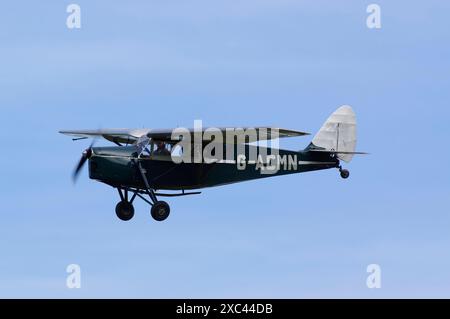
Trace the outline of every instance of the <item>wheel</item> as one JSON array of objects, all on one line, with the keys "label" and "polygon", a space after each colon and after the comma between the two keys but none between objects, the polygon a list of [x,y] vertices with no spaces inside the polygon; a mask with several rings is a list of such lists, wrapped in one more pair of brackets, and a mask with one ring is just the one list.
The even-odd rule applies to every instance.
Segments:
[{"label": "wheel", "polygon": [[166,219],[169,216],[170,212],[170,208],[168,204],[164,201],[158,201],[152,206],[151,211],[151,216],[157,221],[162,221]]},{"label": "wheel", "polygon": [[347,179],[349,177],[350,173],[348,170],[344,169],[343,169],[341,170],[340,171],[340,175],[343,179]]},{"label": "wheel", "polygon": [[126,201],[120,201],[116,206],[115,211],[118,218],[124,221],[127,221],[134,217],[134,208],[132,204]]}]

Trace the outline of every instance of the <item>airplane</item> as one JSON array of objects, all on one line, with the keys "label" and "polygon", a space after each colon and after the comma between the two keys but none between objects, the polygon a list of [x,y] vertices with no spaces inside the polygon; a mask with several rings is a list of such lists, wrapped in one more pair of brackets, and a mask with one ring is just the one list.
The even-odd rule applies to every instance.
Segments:
[{"label": "airplane", "polygon": [[[342,167],[341,161],[349,163],[355,154],[368,154],[364,152],[356,152],[356,116],[351,106],[343,105],[331,114],[306,148],[297,151],[261,146],[261,142],[274,142],[281,138],[310,135],[309,133],[273,127],[201,129],[111,129],[89,130],[63,130],[58,133],[72,136],[74,140],[93,138],[91,145],[83,152],[80,160],[73,173],[74,182],[87,161],[89,177],[117,189],[120,199],[115,209],[117,217],[125,222],[134,217],[133,201],[138,197],[151,206],[151,216],[157,221],[164,221],[170,215],[170,207],[167,202],[158,199],[161,197],[183,196],[200,194],[199,189],[262,178],[334,168],[338,169],[342,178],[347,179],[351,173]],[[117,145],[93,148],[94,141],[99,138],[103,138]],[[230,132],[234,133],[231,138],[222,139],[221,134],[226,136]],[[207,149],[211,154],[205,156]],[[225,152],[227,157],[223,158]]]}]

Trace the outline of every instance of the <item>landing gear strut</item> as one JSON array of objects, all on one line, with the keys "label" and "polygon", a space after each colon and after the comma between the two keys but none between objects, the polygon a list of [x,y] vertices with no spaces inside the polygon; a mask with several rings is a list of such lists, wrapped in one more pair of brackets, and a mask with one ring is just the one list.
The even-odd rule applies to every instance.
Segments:
[{"label": "landing gear strut", "polygon": [[151,216],[157,221],[163,221],[169,216],[170,212],[170,208],[168,204],[164,201],[158,201],[154,189],[150,187],[150,185],[145,174],[145,171],[141,164],[141,162],[138,162],[138,167],[141,174],[143,180],[146,186],[146,191],[150,198],[152,207],[151,210]]}]

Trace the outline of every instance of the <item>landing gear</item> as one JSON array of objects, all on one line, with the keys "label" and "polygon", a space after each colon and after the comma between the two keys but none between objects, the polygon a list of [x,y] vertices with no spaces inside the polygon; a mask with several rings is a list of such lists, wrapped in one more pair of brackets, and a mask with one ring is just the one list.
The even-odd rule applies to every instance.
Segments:
[{"label": "landing gear", "polygon": [[[121,200],[116,207],[116,214],[119,219],[126,221],[131,219],[134,215],[134,208],[132,203],[136,196],[137,196],[143,200],[151,206],[151,216],[157,221],[161,221],[166,220],[170,213],[170,208],[168,204],[164,201],[158,201],[155,191],[150,185],[145,175],[145,171],[142,167],[140,162],[138,162],[138,167],[141,173],[141,175],[146,187],[145,189],[133,189],[127,188],[117,187]],[[128,191],[135,192],[129,201],[128,199]],[[145,198],[144,195],[148,195],[148,198]]]},{"label": "landing gear", "polygon": [[341,178],[346,179],[350,176],[350,172],[346,169],[342,169],[342,167],[339,168]]},{"label": "landing gear", "polygon": [[[167,202],[163,201],[157,201],[156,195],[152,189],[151,189],[140,194],[137,189],[130,200],[128,200],[128,190],[119,188],[118,189],[121,199],[121,200],[116,206],[115,211],[118,218],[124,221],[127,221],[133,218],[134,214],[134,208],[132,203],[136,196],[140,197],[142,199],[150,205],[151,205],[151,216],[157,221],[161,221],[166,220],[170,213],[170,207]],[[143,196],[145,194],[149,195],[150,199],[149,200]]]},{"label": "landing gear", "polygon": [[120,201],[116,206],[115,211],[118,218],[124,221],[128,221],[129,220],[134,216],[134,208],[132,204],[130,202],[126,201]]},{"label": "landing gear", "polygon": [[130,200],[128,200],[128,191],[127,189],[123,189],[123,193],[119,187],[118,190],[120,197],[121,201],[116,205],[115,211],[118,218],[124,221],[127,221],[133,218],[134,214],[134,209],[133,204],[132,204],[137,194],[138,193],[134,193]]},{"label": "landing gear", "polygon": [[148,181],[145,173],[146,173],[145,169],[142,167],[141,162],[138,162],[138,167],[141,174],[142,180],[144,181],[146,188],[146,192],[149,196],[151,203],[138,194],[138,196],[143,199],[151,205],[151,216],[157,221],[162,221],[166,219],[170,213],[170,207],[166,202],[162,201],[158,201],[154,189],[150,185]]},{"label": "landing gear", "polygon": [[156,201],[151,208],[151,216],[157,221],[162,221],[166,219],[169,216],[170,212],[170,206],[164,201]]},{"label": "landing gear", "polygon": [[[157,195],[166,196],[178,196],[194,194],[197,193],[184,193],[175,195],[171,194],[157,194],[154,188],[151,187],[147,179],[144,168],[141,166],[141,162],[137,161],[137,165],[146,187],[144,188],[133,188],[116,186],[120,196],[121,201],[117,205],[115,211],[118,218],[125,221],[130,220],[134,215],[134,208],[132,204],[136,196],[140,198],[151,206],[151,216],[157,221],[163,221],[170,215],[170,206],[164,201],[160,201],[157,199]],[[129,191],[133,194],[130,200],[128,198]]]}]

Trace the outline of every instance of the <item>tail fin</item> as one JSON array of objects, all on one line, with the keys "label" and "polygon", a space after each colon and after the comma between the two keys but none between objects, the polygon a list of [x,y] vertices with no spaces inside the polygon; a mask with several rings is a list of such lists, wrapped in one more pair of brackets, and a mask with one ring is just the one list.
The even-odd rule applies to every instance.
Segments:
[{"label": "tail fin", "polygon": [[355,152],[357,138],[356,123],[356,116],[352,108],[347,105],[343,105],[330,115],[319,131],[314,137],[311,144],[306,148],[310,151],[334,152],[338,158],[346,162],[350,162],[354,154],[364,154],[359,152]]}]

